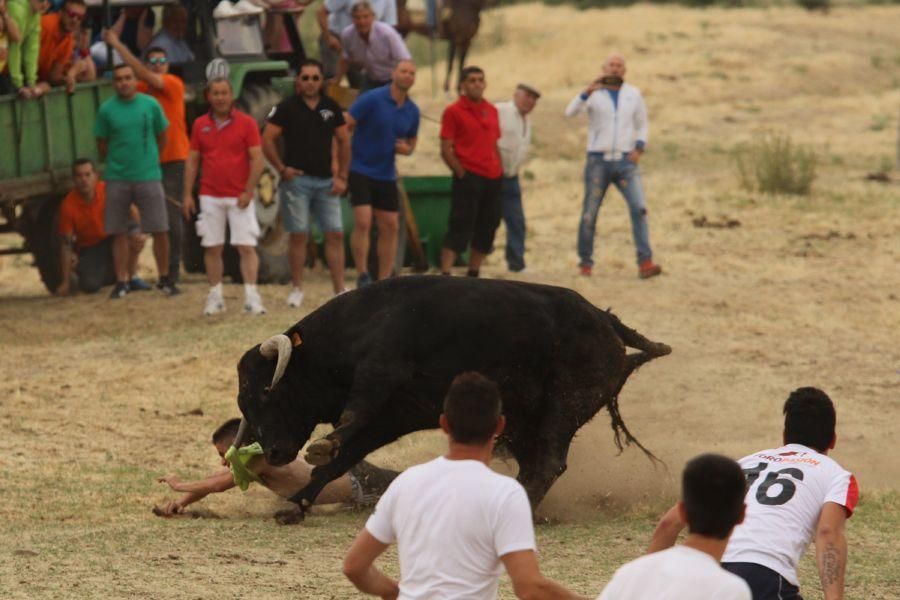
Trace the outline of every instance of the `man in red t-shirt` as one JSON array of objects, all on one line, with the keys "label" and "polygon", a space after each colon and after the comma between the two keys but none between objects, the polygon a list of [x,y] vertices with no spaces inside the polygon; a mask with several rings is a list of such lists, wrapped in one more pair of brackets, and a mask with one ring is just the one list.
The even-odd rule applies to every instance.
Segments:
[{"label": "man in red t-shirt", "polygon": [[154,97],[159,103],[169,123],[166,133],[166,142],[160,153],[163,186],[165,194],[170,238],[169,263],[169,278],[174,282],[178,280],[183,246],[183,223],[178,204],[183,195],[184,170],[190,144],[188,137],[184,102],[185,86],[180,78],[168,72],[170,65],[165,49],[152,46],[146,50],[144,62],[136,57],[113,30],[105,30],[103,36],[105,41],[133,68],[138,79],[138,91]]},{"label": "man in red t-shirt", "polygon": [[451,212],[441,254],[441,273],[448,274],[458,255],[464,252],[471,242],[468,276],[477,277],[484,257],[492,251],[495,233],[501,220],[501,188],[502,164],[496,144],[501,136],[497,109],[482,97],[486,86],[484,71],[478,67],[470,66],[463,69],[460,75],[460,98],[444,110],[441,127],[441,156],[453,173]]},{"label": "man in red t-shirt", "polygon": [[204,259],[210,288],[204,311],[205,316],[225,311],[222,289],[223,266],[222,257],[227,222],[230,232],[230,243],[237,249],[240,259],[240,269],[245,289],[244,311],[253,314],[266,313],[256,286],[258,267],[258,258],[255,247],[260,232],[253,204],[254,191],[265,165],[261,147],[262,143],[257,123],[252,117],[233,108],[233,89],[227,78],[214,78],[207,85],[206,96],[212,111],[194,120],[190,141],[190,149],[185,170],[183,202],[184,217],[189,220],[197,208],[192,193],[199,166],[202,172],[200,187],[200,212],[196,225],[204,250]]},{"label": "man in red t-shirt", "polygon": [[[55,292],[58,295],[68,295],[72,289],[73,267],[77,278],[77,288],[86,293],[95,293],[103,286],[115,284],[116,278],[112,253],[112,238],[104,231],[105,183],[98,180],[97,173],[91,160],[82,158],[75,161],[72,170],[75,187],[63,200],[59,209],[58,232],[62,239],[60,254],[61,282]],[[149,290],[150,286],[135,275],[138,257],[145,244],[145,238],[136,227],[131,227],[129,234],[129,260],[130,286],[132,290]],[[137,210],[132,205],[131,216],[134,226],[138,220]]]}]

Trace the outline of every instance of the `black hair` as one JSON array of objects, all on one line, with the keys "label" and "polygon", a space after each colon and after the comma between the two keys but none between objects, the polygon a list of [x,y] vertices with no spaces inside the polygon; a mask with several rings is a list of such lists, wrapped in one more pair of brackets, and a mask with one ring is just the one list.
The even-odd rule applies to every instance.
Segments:
[{"label": "black hair", "polygon": [[477,66],[467,66],[460,71],[459,78],[459,82],[460,84],[465,81],[470,74],[479,74],[483,75],[485,74],[483,69]]},{"label": "black hair", "polygon": [[86,8],[86,4],[85,0],[66,0],[63,4],[63,6],[67,5],[72,4],[78,5]]},{"label": "black hair", "polygon": [[144,52],[145,59],[152,54],[161,54],[167,57],[167,51],[163,47],[159,46],[153,46],[149,48]]},{"label": "black hair", "polygon": [[497,423],[502,411],[502,404],[499,388],[496,383],[476,372],[467,372],[457,376],[451,384],[443,403],[443,412],[448,422],[451,437],[456,442],[463,444],[481,445],[489,441],[496,431]]},{"label": "black hair", "polygon": [[723,540],[728,538],[733,528],[741,519],[746,489],[746,479],[740,465],[730,458],[715,454],[702,454],[689,461],[684,470],[682,478],[682,500],[686,509],[688,526],[691,533]]},{"label": "black hair", "polygon": [[134,70],[130,64],[126,63],[122,62],[124,63],[117,64],[112,67],[112,72],[114,73],[125,68],[131,69],[133,73],[135,73]]},{"label": "black hair", "polygon": [[821,452],[825,451],[831,444],[835,434],[836,415],[833,403],[827,394],[818,388],[810,387],[803,387],[795,390],[791,393],[784,405],[783,412],[785,417],[784,426],[785,443],[792,443],[801,444]]},{"label": "black hair", "polygon": [[303,67],[312,66],[318,68],[319,72],[324,75],[324,69],[323,65],[319,60],[312,58],[307,58],[300,62],[297,72],[298,76]]},{"label": "black hair", "polygon": [[71,170],[73,175],[75,175],[76,169],[81,166],[86,165],[90,165],[95,172],[96,170],[93,160],[89,158],[83,157],[79,157],[81,158],[76,158],[72,164]]},{"label": "black hair", "polygon": [[[232,444],[237,434],[241,420],[240,418],[234,418],[225,422],[214,431],[212,435],[212,444],[227,443]],[[242,441],[242,445],[246,446],[255,442],[256,440],[248,428]]]}]

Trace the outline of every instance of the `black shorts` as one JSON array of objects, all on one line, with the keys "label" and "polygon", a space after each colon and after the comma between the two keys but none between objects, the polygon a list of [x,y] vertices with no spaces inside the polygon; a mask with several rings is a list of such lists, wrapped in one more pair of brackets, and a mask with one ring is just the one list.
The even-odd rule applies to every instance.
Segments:
[{"label": "black shorts", "polygon": [[394,212],[398,212],[399,206],[397,186],[395,181],[378,180],[350,171],[348,185],[351,206],[371,205],[373,209]]},{"label": "black shorts", "polygon": [[442,245],[458,254],[463,253],[471,243],[472,248],[484,254],[490,253],[493,248],[494,237],[502,216],[502,198],[501,194],[502,178],[491,179],[466,171],[462,178],[452,178],[452,204],[447,233]]},{"label": "black shorts", "polygon": [[721,565],[723,569],[744,579],[750,587],[753,600],[803,600],[798,587],[790,583],[778,573],[768,568],[754,563],[732,562],[723,562]]}]

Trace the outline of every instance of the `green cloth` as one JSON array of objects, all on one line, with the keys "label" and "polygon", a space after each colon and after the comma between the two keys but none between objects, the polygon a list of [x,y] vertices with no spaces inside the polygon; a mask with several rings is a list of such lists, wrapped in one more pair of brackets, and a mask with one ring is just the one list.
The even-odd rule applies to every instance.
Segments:
[{"label": "green cloth", "polygon": [[247,468],[247,465],[252,458],[265,454],[260,444],[257,442],[248,446],[241,447],[240,449],[231,446],[225,454],[225,458],[229,463],[235,484],[240,487],[241,491],[246,491],[252,482],[262,483],[261,479],[254,473]]},{"label": "green cloth", "polygon": [[167,129],[169,124],[157,100],[148,95],[139,93],[130,100],[124,100],[115,95],[100,106],[94,125],[94,133],[97,138],[106,139],[108,144],[104,177],[106,181],[142,182],[149,181],[158,181],[162,179],[157,141],[157,137]]},{"label": "green cloth", "polygon": [[8,0],[8,12],[12,20],[16,23],[21,34],[21,41],[17,43],[10,43],[8,55],[8,69],[13,86],[18,89],[26,85],[31,86],[37,82],[38,63],[40,51],[41,23],[41,14],[33,11],[28,0]]}]

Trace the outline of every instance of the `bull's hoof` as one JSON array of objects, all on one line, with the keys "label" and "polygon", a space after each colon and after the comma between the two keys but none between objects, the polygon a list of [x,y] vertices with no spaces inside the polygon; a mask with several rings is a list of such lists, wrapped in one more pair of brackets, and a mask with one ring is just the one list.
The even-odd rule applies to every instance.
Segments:
[{"label": "bull's hoof", "polygon": [[309,464],[316,466],[328,465],[337,454],[338,446],[335,442],[326,438],[322,438],[310,444],[307,449],[305,459]]},{"label": "bull's hoof", "polygon": [[302,523],[305,518],[305,512],[298,508],[296,509],[289,509],[276,512],[274,516],[275,520],[281,525],[293,525]]}]

